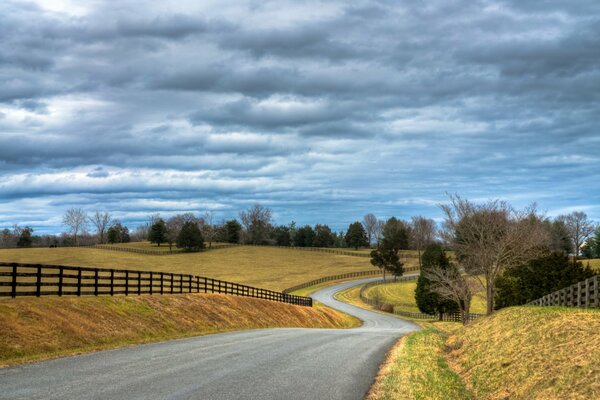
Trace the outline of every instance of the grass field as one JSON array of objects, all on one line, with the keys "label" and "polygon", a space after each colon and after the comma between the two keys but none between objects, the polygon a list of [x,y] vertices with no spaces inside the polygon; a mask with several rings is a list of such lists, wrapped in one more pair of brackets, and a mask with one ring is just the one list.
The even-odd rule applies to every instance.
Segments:
[{"label": "grass field", "polygon": [[0,249],[0,261],[5,262],[39,263],[126,269],[132,269],[190,274],[226,280],[274,290],[281,290],[307,281],[325,276],[373,269],[368,258],[364,258],[281,248],[265,247],[237,246],[229,248],[199,253],[179,254],[156,256],[88,248],[42,248],[20,249]]},{"label": "grass field", "polygon": [[360,321],[355,318],[325,307],[303,307],[257,299],[211,294],[193,295],[117,297],[47,298],[0,299],[0,366],[134,344],[243,329],[278,327],[348,328],[360,325]]},{"label": "grass field", "polygon": [[468,399],[497,400],[600,399],[600,347],[597,342],[600,329],[600,311],[561,307],[513,307],[499,311],[492,316],[482,318],[464,327],[459,327],[458,323],[436,323],[420,322],[426,329],[410,334],[393,349],[370,394],[368,400],[395,399]]},{"label": "grass field", "polygon": [[[420,312],[416,304],[414,297],[414,293],[416,286],[416,281],[411,281],[407,282],[400,282],[370,287],[364,292],[367,297],[372,299],[378,297],[385,303],[395,304],[395,310],[410,312]],[[485,294],[479,292],[473,299],[470,312],[475,313],[486,313],[486,305]]]},{"label": "grass field", "polygon": [[582,264],[587,267],[588,263],[590,267],[600,272],[600,259],[589,259],[587,260],[581,260]]}]

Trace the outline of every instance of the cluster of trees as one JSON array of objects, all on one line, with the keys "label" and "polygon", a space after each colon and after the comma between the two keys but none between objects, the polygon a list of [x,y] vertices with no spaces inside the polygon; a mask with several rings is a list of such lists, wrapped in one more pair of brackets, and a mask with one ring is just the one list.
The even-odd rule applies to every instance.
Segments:
[{"label": "cluster of trees", "polygon": [[[576,262],[569,262],[568,254],[572,252],[576,255],[594,230],[585,213],[577,212],[550,221],[539,214],[533,206],[523,210],[516,210],[506,202],[492,201],[481,204],[476,204],[454,195],[449,205],[442,206],[445,215],[444,230],[440,233],[444,246],[454,251],[456,262],[449,260],[440,244],[431,244],[426,248],[415,296],[418,305],[423,313],[442,313],[458,309],[466,323],[471,301],[475,293],[485,290],[488,315],[500,307],[522,304],[591,276],[594,272]],[[455,303],[449,309],[448,301]]]}]

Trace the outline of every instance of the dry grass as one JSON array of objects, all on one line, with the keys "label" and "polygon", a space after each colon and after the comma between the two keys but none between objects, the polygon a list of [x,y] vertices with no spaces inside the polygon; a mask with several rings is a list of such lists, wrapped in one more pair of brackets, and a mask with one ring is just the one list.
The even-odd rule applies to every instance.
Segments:
[{"label": "dry grass", "polygon": [[451,350],[450,355],[451,363],[464,379],[470,389],[478,399],[600,399],[600,310],[588,310],[560,307],[513,307],[498,312],[491,317],[483,318],[461,329],[451,336],[447,344]]},{"label": "dry grass", "polygon": [[0,304],[0,365],[4,366],[36,360],[128,345],[242,329],[282,327],[348,328],[361,324],[357,319],[325,307],[309,308],[257,299],[212,294],[190,295],[122,297],[36,298],[1,299]]},{"label": "dry grass", "polygon": [[132,269],[200,275],[275,290],[281,290],[314,279],[329,275],[368,270],[373,268],[368,258],[363,258],[325,253],[265,247],[238,246],[230,248],[198,253],[157,256],[87,248],[0,249],[0,261],[7,262],[39,263],[126,269]]},{"label": "dry grass", "polygon": [[[414,293],[416,286],[416,281],[409,281],[407,282],[400,282],[381,285],[371,287],[365,290],[365,295],[369,298],[376,298],[378,295],[382,302],[395,305],[394,309],[399,311],[414,312],[420,312],[416,304]],[[475,313],[486,313],[486,307],[485,294],[479,292],[473,299],[470,312]]]},{"label": "dry grass", "polygon": [[367,400],[405,400],[409,399],[430,400],[460,400],[472,398],[458,375],[450,369],[444,358],[444,345],[447,335],[431,326],[403,337],[388,354],[387,359],[380,371],[375,383],[367,396]]},{"label": "dry grass", "polygon": [[580,260],[584,266],[587,266],[588,265],[593,269],[599,272],[600,272],[600,259],[587,259],[585,260]]}]

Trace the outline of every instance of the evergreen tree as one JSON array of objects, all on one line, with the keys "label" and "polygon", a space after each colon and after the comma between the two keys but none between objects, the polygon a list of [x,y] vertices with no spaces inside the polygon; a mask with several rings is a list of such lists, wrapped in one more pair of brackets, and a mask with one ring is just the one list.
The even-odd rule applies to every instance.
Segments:
[{"label": "evergreen tree", "polygon": [[231,219],[225,223],[225,233],[226,231],[225,238],[227,243],[232,243],[236,244],[240,242],[240,235],[242,228],[241,224],[235,219]]},{"label": "evergreen tree", "polygon": [[381,269],[384,274],[387,270],[397,277],[402,275],[404,271],[403,264],[400,260],[399,253],[402,248],[408,244],[408,237],[405,225],[392,216],[385,224],[383,230],[382,237],[376,249],[371,252],[371,264]]},{"label": "evergreen tree", "polygon": [[32,238],[33,229],[28,227],[24,227],[21,231],[17,244],[18,247],[31,247],[33,242],[33,236]]},{"label": "evergreen tree", "polygon": [[290,227],[282,225],[281,226],[275,227],[272,232],[272,236],[277,246],[291,246],[291,240]]},{"label": "evergreen tree", "polygon": [[148,239],[151,243],[156,243],[160,247],[161,243],[167,242],[167,228],[165,223],[163,219],[158,219],[150,228]]},{"label": "evergreen tree", "polygon": [[363,226],[360,222],[357,221],[351,224],[350,224],[347,232],[345,236],[345,241],[348,246],[357,249],[360,247],[369,247],[367,236]]},{"label": "evergreen tree", "polygon": [[595,272],[590,267],[584,267],[581,262],[569,263],[569,257],[565,254],[554,253],[550,255],[535,259],[524,265],[508,268],[496,279],[495,309],[500,309],[505,307],[524,304],[566,287],[594,276]]},{"label": "evergreen tree", "polygon": [[454,301],[441,298],[437,293],[432,290],[432,285],[429,279],[424,276],[425,272],[432,268],[441,268],[443,269],[456,268],[451,262],[449,258],[446,254],[443,247],[437,243],[432,243],[427,246],[422,256],[422,260],[421,273],[418,279],[415,291],[415,301],[420,311],[427,314],[439,314],[441,321],[443,313],[448,313],[455,312],[459,310],[458,304]]},{"label": "evergreen tree", "polygon": [[196,251],[202,249],[204,246],[204,239],[200,230],[197,224],[189,221],[184,223],[178,235],[176,243],[177,247],[185,249],[187,251]]},{"label": "evergreen tree", "polygon": [[315,236],[315,233],[313,229],[310,225],[305,225],[297,230],[294,240],[295,246],[302,247],[312,247]]},{"label": "evergreen tree", "polygon": [[318,247],[323,247],[325,248],[334,246],[335,241],[335,237],[328,225],[323,225],[317,224],[315,227],[315,236],[313,246]]}]

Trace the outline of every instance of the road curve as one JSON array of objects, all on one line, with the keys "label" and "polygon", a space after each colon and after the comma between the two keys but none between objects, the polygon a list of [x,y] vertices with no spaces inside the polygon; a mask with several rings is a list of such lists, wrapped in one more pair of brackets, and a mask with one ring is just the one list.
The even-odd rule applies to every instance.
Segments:
[{"label": "road curve", "polygon": [[337,301],[332,297],[337,291],[375,279],[371,278],[337,284],[314,293],[313,298],[332,307],[356,316],[364,321],[363,326],[353,329],[266,329],[234,332],[142,345],[63,358],[32,364],[0,369],[0,399],[275,399],[320,399],[362,399],[370,387],[387,350],[399,336],[419,328],[408,321],[372,312]]}]

